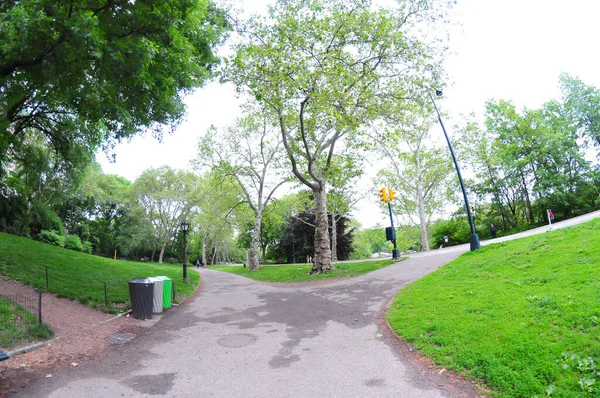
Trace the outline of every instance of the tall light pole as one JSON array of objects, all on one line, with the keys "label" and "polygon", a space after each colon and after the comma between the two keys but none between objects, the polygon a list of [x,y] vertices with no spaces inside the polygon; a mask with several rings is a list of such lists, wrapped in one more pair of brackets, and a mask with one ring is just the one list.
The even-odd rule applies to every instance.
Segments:
[{"label": "tall light pole", "polygon": [[185,220],[181,222],[181,227],[183,232],[184,244],[184,249],[183,270],[183,280],[184,282],[188,282],[187,271],[187,233],[189,227],[189,223]]},{"label": "tall light pole", "polygon": [[293,258],[293,262],[291,263],[295,264],[296,263],[295,250],[295,238],[293,232],[292,233],[292,242]]},{"label": "tall light pole", "polygon": [[[442,120],[440,113],[437,107],[433,97],[429,89],[427,91],[438,116],[438,119],[443,131],[451,153],[452,157],[464,198],[465,206],[467,213],[468,220],[470,227],[471,232],[470,239],[470,250],[473,251],[480,249],[481,245],[476,231],[466,191],[461,175],[459,167],[457,162],[456,157]],[[436,95],[441,96],[443,91],[435,89]]]}]

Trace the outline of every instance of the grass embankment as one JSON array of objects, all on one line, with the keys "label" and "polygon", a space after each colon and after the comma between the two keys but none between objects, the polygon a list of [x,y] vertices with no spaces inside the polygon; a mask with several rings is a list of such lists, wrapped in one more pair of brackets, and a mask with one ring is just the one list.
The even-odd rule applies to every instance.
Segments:
[{"label": "grass embankment", "polygon": [[248,273],[248,269],[241,266],[209,266],[210,269],[228,272],[236,274],[260,281],[271,282],[299,282],[314,281],[333,278],[355,277],[378,269],[386,267],[394,263],[392,259],[381,260],[346,263],[339,263],[335,264],[335,269],[322,274],[318,274],[310,275],[311,264],[296,264],[276,266],[261,266],[258,271]]},{"label": "grass embankment", "polygon": [[[79,302],[111,312],[129,305],[129,295],[128,280],[160,275],[170,277],[175,284],[177,297],[190,296],[199,282],[199,273],[189,270],[188,275],[191,283],[182,283],[182,265],[133,262],[110,259],[73,251],[12,235],[0,233],[0,274],[9,279],[33,286]],[[48,288],[46,289],[46,265],[48,269]],[[109,306],[105,308],[105,296],[108,300]],[[106,282],[106,297],[104,290]]]},{"label": "grass embankment", "polygon": [[484,381],[499,396],[522,397],[600,397],[600,219],[574,227],[553,231],[544,234],[484,247],[479,251],[466,254],[399,292],[387,314],[393,329],[438,364]]}]

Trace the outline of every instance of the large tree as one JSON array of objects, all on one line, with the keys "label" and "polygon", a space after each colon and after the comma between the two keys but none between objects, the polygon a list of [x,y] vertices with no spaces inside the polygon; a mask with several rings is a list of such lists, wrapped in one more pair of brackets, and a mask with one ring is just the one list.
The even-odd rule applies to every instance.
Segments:
[{"label": "large tree", "polygon": [[264,211],[278,188],[285,183],[286,176],[283,172],[281,151],[282,145],[280,134],[262,118],[251,114],[237,120],[235,124],[224,129],[220,130],[213,127],[199,142],[199,154],[196,165],[211,165],[217,173],[233,176],[243,194],[245,201],[254,213],[255,217],[248,259],[249,271],[258,271],[259,260],[258,256],[261,239],[261,229]]},{"label": "large tree", "polygon": [[387,117],[387,124],[379,129],[374,139],[380,152],[389,166],[379,171],[379,182],[387,182],[393,190],[397,191],[397,199],[391,203],[397,214],[406,216],[411,223],[419,228],[420,242],[423,251],[429,250],[429,240],[428,227],[431,222],[432,216],[439,213],[447,202],[446,191],[452,183],[452,166],[447,149],[431,144],[431,128],[437,121],[431,116],[423,115],[422,109],[434,111],[428,107],[414,107],[413,112],[398,113]]},{"label": "large tree", "polygon": [[600,148],[600,88],[585,84],[581,79],[565,74],[561,74],[560,79],[560,86],[562,91],[565,109],[569,121],[572,125],[582,137],[591,140],[594,145]]},{"label": "large tree", "polygon": [[109,147],[122,138],[131,136],[147,128],[152,128],[159,136],[164,125],[171,125],[180,119],[184,111],[182,95],[193,88],[202,85],[210,76],[217,59],[213,52],[228,27],[223,14],[210,0],[131,1],[127,0],[8,0],[0,3],[0,166],[10,157],[11,145],[23,140],[25,131],[32,129],[42,134],[63,157],[69,158],[71,146],[82,144],[91,152],[101,145]]},{"label": "large tree", "polygon": [[247,38],[235,47],[236,53],[229,61],[225,76],[236,84],[239,90],[248,93],[263,105],[270,117],[277,121],[287,155],[291,161],[292,171],[296,178],[313,192],[316,208],[315,252],[312,273],[319,273],[332,268],[327,211],[327,175],[333,159],[339,151],[347,151],[360,142],[360,127],[365,123],[376,118],[386,103],[406,101],[425,80],[424,70],[439,70],[441,48],[418,28],[436,18],[443,18],[445,8],[439,8],[434,1],[403,0],[391,9],[375,9],[368,0],[279,0],[271,7],[268,18],[254,17],[244,27],[242,34]]},{"label": "large tree", "polygon": [[[155,229],[156,245],[161,247],[158,262],[162,263],[165,250],[180,229],[181,222],[188,216],[195,205],[193,198],[197,196],[198,181],[194,174],[178,170],[174,170],[167,166],[156,169],[148,169],[136,180],[132,188],[132,194],[136,196],[140,204],[146,211],[146,216],[152,223]],[[152,260],[155,258],[153,253]]]}]

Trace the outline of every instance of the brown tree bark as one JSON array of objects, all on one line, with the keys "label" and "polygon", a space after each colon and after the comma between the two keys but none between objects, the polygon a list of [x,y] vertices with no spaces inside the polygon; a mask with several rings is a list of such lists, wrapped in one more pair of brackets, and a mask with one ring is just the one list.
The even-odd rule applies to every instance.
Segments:
[{"label": "brown tree bark", "polygon": [[338,261],[337,260],[337,225],[336,220],[335,213],[332,213],[331,220],[332,220],[331,225],[331,252],[332,262]]},{"label": "brown tree bark", "polygon": [[248,259],[248,265],[249,271],[257,271],[259,267],[258,249],[259,247],[262,222],[262,212],[257,212],[256,214],[255,225],[253,233],[250,247],[250,251]]},{"label": "brown tree bark", "polygon": [[316,218],[315,222],[316,226],[315,230],[314,257],[311,272],[309,273],[313,274],[322,273],[328,270],[334,269],[332,263],[332,259],[329,235],[329,230],[326,204],[326,192],[323,184],[320,184],[317,190],[313,190],[316,207]]}]

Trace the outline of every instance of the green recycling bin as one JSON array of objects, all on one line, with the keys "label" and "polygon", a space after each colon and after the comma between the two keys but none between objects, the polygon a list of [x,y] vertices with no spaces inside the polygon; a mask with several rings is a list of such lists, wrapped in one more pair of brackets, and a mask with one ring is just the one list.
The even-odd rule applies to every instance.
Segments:
[{"label": "green recycling bin", "polygon": [[163,309],[167,309],[171,307],[172,287],[172,280],[169,278],[165,276],[156,276],[156,278],[163,281]]}]

